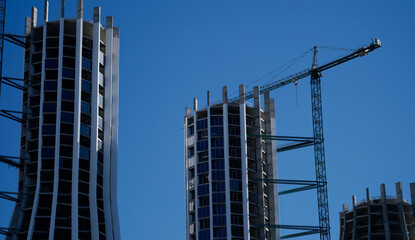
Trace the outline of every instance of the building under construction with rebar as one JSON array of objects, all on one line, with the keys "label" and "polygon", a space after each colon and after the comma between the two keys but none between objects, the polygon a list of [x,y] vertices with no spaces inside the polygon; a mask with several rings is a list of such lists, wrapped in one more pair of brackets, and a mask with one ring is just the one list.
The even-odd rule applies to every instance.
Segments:
[{"label": "building under construction with rebar", "polygon": [[[262,179],[267,178],[276,178],[276,141],[265,141],[258,137],[262,134],[275,135],[275,119],[274,102],[268,94],[264,94],[264,111],[260,106],[259,86],[255,88],[254,107],[249,106],[243,101],[231,103],[227,101],[227,91],[225,86],[223,92],[223,103],[210,105],[203,109],[198,109],[197,99],[194,100],[194,113],[187,107],[184,121],[185,139],[185,168],[186,190],[186,234],[188,240],[227,239],[239,240],[248,239],[274,240],[279,238],[279,229],[267,227],[270,222],[279,223],[278,208],[278,188],[276,184],[269,185]],[[240,89],[240,99],[244,99],[245,89],[241,84]]]},{"label": "building under construction with rebar", "polygon": [[340,240],[352,240],[356,239],[375,240],[415,240],[415,183],[410,183],[411,199],[411,203],[407,201],[403,198],[401,182],[396,183],[396,197],[387,196],[384,183],[381,186],[381,197],[370,197],[369,193],[369,189],[366,189],[366,199],[358,203],[353,195],[353,207],[350,211],[346,205],[343,205],[343,212],[340,212]]}]

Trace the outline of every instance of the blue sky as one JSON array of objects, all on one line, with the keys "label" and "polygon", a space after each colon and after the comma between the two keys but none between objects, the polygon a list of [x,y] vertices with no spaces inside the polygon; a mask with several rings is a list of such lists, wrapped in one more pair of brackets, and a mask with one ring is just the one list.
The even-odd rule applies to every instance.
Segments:
[{"label": "blue sky", "polygon": [[[122,239],[185,239],[184,165],[183,154],[183,125],[184,107],[191,107],[193,97],[199,98],[201,108],[206,104],[206,91],[210,89],[212,101],[220,100],[222,86],[227,85],[230,95],[236,91],[239,84],[262,85],[265,81],[254,81],[316,45],[349,48],[356,48],[369,43],[376,37],[382,40],[383,47],[362,58],[355,59],[325,72],[322,81],[324,127],[332,239],[338,238],[339,228],[338,214],[344,202],[350,206],[353,193],[359,201],[365,197],[365,188],[370,187],[372,196],[380,195],[379,185],[385,182],[388,195],[395,195],[394,184],[399,181],[403,183],[404,197],[410,200],[409,183],[415,181],[414,174],[415,96],[414,49],[411,44],[415,36],[415,3],[409,0],[397,1],[308,1],[304,0],[284,1],[215,0],[205,1],[192,1],[188,0],[118,1],[85,1],[85,19],[91,19],[93,6],[102,6],[102,16],[114,15],[114,24],[120,26],[120,112],[118,197]],[[309,79],[302,79],[298,85],[298,105],[295,87],[291,84],[270,94],[276,99],[277,135],[312,136]],[[317,225],[316,195],[314,191],[281,196],[281,224]],[[280,177],[286,179],[314,179],[314,169],[312,147],[298,151],[282,153],[278,156]],[[38,6],[41,20],[43,1],[9,1],[7,7],[6,32],[22,34],[24,29],[24,17],[30,15],[30,6]],[[18,155],[19,125],[0,117],[0,149],[2,155]],[[5,46],[3,76],[21,76],[23,51],[6,42]],[[2,164],[0,168],[0,190],[14,192],[17,188],[17,171]],[[1,89],[0,109],[20,109],[20,92],[6,86]],[[8,226],[13,205],[9,202],[0,199],[0,226]],[[318,58],[320,63],[345,55],[347,51],[320,50]],[[311,55],[309,54],[280,77],[311,67]],[[59,0],[51,0],[50,19],[57,19],[59,12]],[[66,16],[75,16],[75,1],[67,1]],[[318,239],[317,235],[306,239]]]}]

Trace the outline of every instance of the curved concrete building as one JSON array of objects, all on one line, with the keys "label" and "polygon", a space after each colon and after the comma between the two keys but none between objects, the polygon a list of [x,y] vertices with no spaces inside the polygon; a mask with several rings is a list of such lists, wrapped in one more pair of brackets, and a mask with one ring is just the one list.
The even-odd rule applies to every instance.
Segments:
[{"label": "curved concrete building", "polygon": [[366,199],[357,204],[355,195],[353,198],[353,209],[349,211],[347,205],[343,205],[343,212],[340,212],[340,240],[411,240],[415,239],[415,183],[411,183],[411,195],[412,201],[410,203],[403,199],[401,183],[396,183],[396,197],[387,196],[384,183],[381,186],[381,196],[377,198],[370,198],[368,189],[365,190],[367,194]]},{"label": "curved concrete building", "polygon": [[[194,105],[194,112],[187,108],[184,120],[185,150],[186,221],[186,240],[274,240],[279,239],[279,229],[269,227],[269,223],[279,224],[278,203],[278,184],[268,184],[263,180],[277,178],[276,141],[265,141],[258,136],[263,135],[275,135],[275,120],[274,101],[270,98],[269,93],[264,93],[264,110],[261,111],[259,87],[254,88],[254,106],[250,106],[244,101],[229,103],[227,97],[226,86],[223,90],[223,102],[218,104],[210,105],[203,109],[198,109],[196,98]],[[245,88],[241,84],[239,99],[245,99]]]},{"label": "curved concrete building", "polygon": [[117,155],[118,133],[119,29],[114,27],[112,17],[106,17],[105,29],[101,23],[100,7],[93,8],[93,21],[83,21],[83,0],[77,3],[77,19],[64,19],[64,1],[62,0],[60,19],[52,21],[48,20],[48,1],[45,1],[45,9],[43,25],[37,26],[37,9],[33,8],[31,18],[26,18],[25,34],[27,37],[25,49],[24,68],[25,89],[23,93],[23,111],[28,113],[21,127],[21,137],[20,156],[26,159],[19,173],[18,191],[22,193],[16,205],[11,219],[8,240],[27,239],[69,239],[73,240],[82,239],[120,239],[120,234],[117,204]]}]

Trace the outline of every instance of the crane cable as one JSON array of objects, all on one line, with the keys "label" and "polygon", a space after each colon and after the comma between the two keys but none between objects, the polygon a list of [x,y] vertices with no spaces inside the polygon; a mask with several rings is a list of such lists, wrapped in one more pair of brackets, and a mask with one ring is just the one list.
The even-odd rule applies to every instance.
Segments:
[{"label": "crane cable", "polygon": [[[281,69],[283,69],[267,81],[264,84],[264,85],[268,83],[280,75],[291,67],[296,63],[303,58],[315,48],[312,48],[307,51],[296,57],[284,64],[276,68],[270,72],[247,84],[246,87],[252,86],[254,84],[266,78],[274,73],[279,70]],[[234,96],[236,96],[238,94],[238,90],[230,94],[231,98]]]}]

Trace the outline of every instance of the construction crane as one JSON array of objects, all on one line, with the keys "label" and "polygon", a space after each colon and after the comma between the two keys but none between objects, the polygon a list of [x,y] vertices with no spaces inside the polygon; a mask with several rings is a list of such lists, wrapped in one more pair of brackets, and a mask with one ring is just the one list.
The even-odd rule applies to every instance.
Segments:
[{"label": "construction crane", "polygon": [[[304,146],[314,145],[315,171],[316,175],[315,188],[317,188],[318,211],[319,219],[319,226],[315,228],[304,226],[291,226],[291,229],[295,229],[308,230],[308,232],[287,236],[284,238],[295,237],[316,233],[320,233],[320,240],[330,240],[330,229],[326,171],[323,126],[321,91],[321,82],[322,72],[326,70],[356,58],[365,56],[381,46],[380,40],[376,38],[372,43],[356,50],[350,54],[318,67],[317,58],[317,47],[314,48],[312,67],[260,87],[260,94],[276,89],[310,76],[311,90],[312,118],[313,132],[313,136],[312,140],[308,139],[302,140],[301,144],[293,145],[293,149]],[[254,97],[254,92],[250,91],[245,94],[245,100],[250,99]],[[273,227],[289,229],[287,226],[269,224],[268,227]],[[267,139],[276,140],[282,137],[276,136],[262,136]],[[273,180],[265,180],[270,183],[280,183],[277,178]],[[235,102],[239,101],[238,97],[230,100],[230,102]],[[310,185],[311,187],[304,187],[301,189],[309,189],[314,186]]]}]

